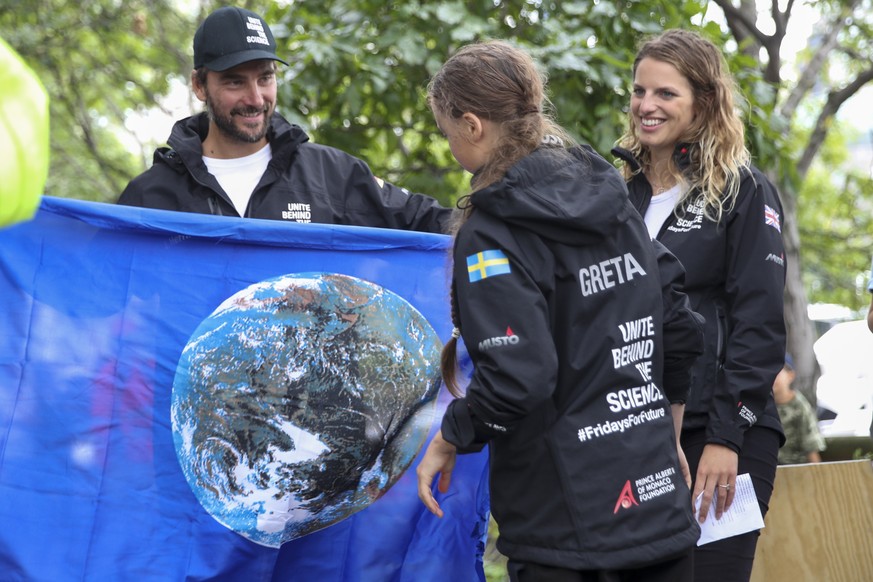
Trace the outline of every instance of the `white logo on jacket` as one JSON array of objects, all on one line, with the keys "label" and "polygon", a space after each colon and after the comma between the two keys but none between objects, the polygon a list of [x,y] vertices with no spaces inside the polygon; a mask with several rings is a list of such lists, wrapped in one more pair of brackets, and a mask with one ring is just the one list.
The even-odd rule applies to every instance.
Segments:
[{"label": "white logo on jacket", "polygon": [[635,485],[638,497],[640,501],[647,501],[676,490],[676,485],[674,480],[677,475],[676,471],[674,467],[668,467],[658,472],[635,480]]},{"label": "white logo on jacket", "polygon": [[[654,341],[650,338],[655,336],[654,320],[651,315],[623,323],[618,326],[625,344],[621,347],[612,349],[613,364],[615,369],[629,365],[639,363],[652,357],[654,350]],[[645,380],[650,379],[646,371],[638,366]],[[647,367],[650,371],[650,362]]]},{"label": "white logo on jacket", "polygon": [[[684,233],[701,229],[703,225],[704,215],[704,201],[702,197],[698,197],[698,199],[687,204],[684,216],[676,219],[676,223],[669,226],[668,230],[673,232]],[[692,218],[684,218],[689,216]]]},{"label": "white logo on jacket", "polygon": [[739,416],[748,422],[751,427],[757,422],[757,418],[755,414],[747,407],[741,403],[739,405]]},{"label": "white logo on jacket", "polygon": [[646,272],[634,256],[630,253],[623,254],[580,269],[579,274],[580,285],[583,296],[589,296],[632,280],[637,276],[645,276]]},{"label": "white logo on jacket", "polygon": [[612,412],[618,412],[646,406],[656,401],[662,400],[663,396],[659,388],[653,382],[646,385],[613,391],[606,395],[606,400]]},{"label": "white logo on jacket", "polygon": [[285,220],[291,220],[300,223],[311,223],[312,218],[311,205],[307,203],[287,203],[287,210],[282,210],[282,218]]},{"label": "white logo on jacket", "polygon": [[626,431],[650,422],[664,418],[666,413],[664,407],[640,411],[639,413],[631,413],[617,420],[608,420],[592,425],[584,426],[577,431],[577,435],[580,442],[587,442],[597,438],[624,433]]},{"label": "white logo on jacket", "polygon": [[479,352],[484,352],[492,348],[501,347],[518,344],[521,339],[510,329],[512,328],[507,326],[506,335],[489,338],[479,342],[478,346]]},{"label": "white logo on jacket", "polygon": [[773,262],[781,267],[784,267],[784,259],[782,256],[778,256],[770,252],[764,260],[767,261]]}]

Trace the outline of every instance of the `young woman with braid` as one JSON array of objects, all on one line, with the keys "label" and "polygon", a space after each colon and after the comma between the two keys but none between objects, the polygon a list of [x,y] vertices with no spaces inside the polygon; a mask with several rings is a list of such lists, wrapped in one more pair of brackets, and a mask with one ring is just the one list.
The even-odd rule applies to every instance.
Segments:
[{"label": "young woman with braid", "polygon": [[[497,548],[508,557],[511,581],[613,580],[654,582],[690,580],[691,551],[700,533],[691,511],[690,491],[677,444],[676,430],[690,378],[688,371],[700,351],[702,325],[678,287],[682,270],[670,253],[656,251],[641,219],[629,203],[621,174],[589,148],[566,145],[565,133],[544,114],[544,80],[529,55],[503,42],[494,41],[464,47],[446,62],[429,84],[429,105],[459,164],[472,174],[472,193],[463,200],[453,246],[453,317],[456,330],[444,350],[443,380],[455,396],[417,469],[420,498],[435,515],[443,515],[437,498],[448,491],[456,455],[490,448],[491,507],[500,532]],[[456,337],[462,337],[475,366],[465,394],[460,394],[455,375]]]},{"label": "young woman with braid", "polygon": [[[776,472],[778,450],[784,439],[771,387],[784,362],[785,336],[783,305],[785,262],[781,232],[781,204],[773,185],[751,163],[744,142],[744,127],[734,104],[734,85],[719,49],[694,31],[670,30],[644,44],[635,58],[628,129],[613,152],[622,159],[632,202],[645,219],[651,235],[673,252],[686,269],[685,287],[694,308],[706,318],[705,351],[692,370],[693,381],[684,416],[681,439],[694,479],[693,496],[703,495],[698,518],[702,522],[713,502],[718,518],[732,503],[737,475],[749,472],[762,513],[766,513]],[[699,546],[694,554],[696,581],[742,582],[750,579],[758,535],[755,531]]]}]

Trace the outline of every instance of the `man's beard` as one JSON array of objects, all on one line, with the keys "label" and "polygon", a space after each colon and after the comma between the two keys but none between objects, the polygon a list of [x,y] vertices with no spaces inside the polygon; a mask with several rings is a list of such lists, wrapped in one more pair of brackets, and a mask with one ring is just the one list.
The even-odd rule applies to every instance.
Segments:
[{"label": "man's beard", "polygon": [[[245,143],[256,143],[262,140],[266,136],[271,124],[271,105],[265,105],[263,110],[256,108],[237,108],[230,111],[229,115],[225,116],[217,114],[207,93],[206,103],[207,113],[210,120],[214,123],[221,133],[230,138]],[[233,118],[235,114],[248,114],[262,111],[265,113],[265,117],[266,121],[256,133],[246,131],[236,126]]]}]

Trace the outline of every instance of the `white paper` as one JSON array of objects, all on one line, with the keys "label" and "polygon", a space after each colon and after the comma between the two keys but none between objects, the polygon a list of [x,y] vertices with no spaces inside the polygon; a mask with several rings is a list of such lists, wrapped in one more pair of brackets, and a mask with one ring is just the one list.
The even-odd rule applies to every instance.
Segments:
[{"label": "white paper", "polygon": [[[717,496],[713,498],[705,522],[700,524],[701,533],[697,546],[763,528],[764,522],[756,496],[750,475],[746,473],[738,476],[734,485],[735,495],[729,510],[723,513],[721,519],[715,518]],[[703,492],[695,500],[695,516],[698,516]],[[724,492],[723,488],[716,487],[716,496]]]}]

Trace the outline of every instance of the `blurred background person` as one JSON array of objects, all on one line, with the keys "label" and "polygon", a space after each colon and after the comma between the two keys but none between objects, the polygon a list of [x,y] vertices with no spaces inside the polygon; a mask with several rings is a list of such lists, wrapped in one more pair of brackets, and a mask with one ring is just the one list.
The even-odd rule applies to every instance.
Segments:
[{"label": "blurred background person", "polygon": [[821,462],[821,452],[826,449],[826,443],[819,430],[815,412],[806,398],[792,387],[795,376],[793,361],[790,355],[786,355],[785,364],[774,381],[773,392],[786,440],[785,444],[779,449],[778,460],[780,465]]}]

